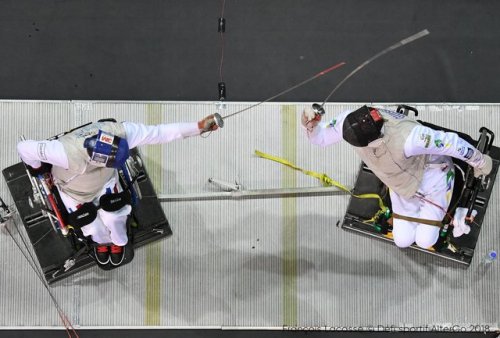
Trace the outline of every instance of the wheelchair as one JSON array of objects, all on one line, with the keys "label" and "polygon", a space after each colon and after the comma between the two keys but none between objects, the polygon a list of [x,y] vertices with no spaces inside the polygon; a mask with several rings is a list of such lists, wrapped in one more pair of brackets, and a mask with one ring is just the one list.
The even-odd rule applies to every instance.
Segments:
[{"label": "wheelchair", "polygon": [[[454,132],[484,153],[492,157],[493,163],[492,173],[485,177],[475,178],[473,174],[473,168],[463,161],[453,158],[455,166],[455,182],[450,205],[444,218],[437,243],[430,248],[424,249],[413,244],[410,248],[436,257],[444,262],[452,262],[461,267],[467,267],[471,264],[485,215],[489,202],[500,162],[500,148],[493,146],[494,133],[485,127],[480,128],[477,140],[466,134],[417,120],[422,124],[431,128],[448,132]],[[380,213],[380,207],[378,201],[373,199],[361,199],[351,196],[341,227],[345,230],[394,244],[392,236],[392,221],[391,204],[387,186],[379,180],[365,164],[361,163],[352,194],[357,195],[372,193],[379,194],[388,210],[384,213]],[[465,234],[457,238],[452,235],[453,226],[451,222],[457,207],[468,209],[467,216],[471,215],[475,209],[477,213],[470,225],[471,229],[470,234]],[[412,112],[418,117],[418,112],[415,108],[404,105],[398,105],[397,112],[407,115]]]},{"label": "wheelchair", "polygon": [[[21,220],[44,276],[49,285],[97,264],[101,269],[110,270],[131,262],[134,256],[134,249],[172,235],[172,231],[144,166],[144,162],[137,148],[132,148],[125,166],[118,170],[120,184],[126,196],[130,201],[132,206],[132,211],[127,220],[127,232],[129,239],[122,264],[116,267],[110,264],[103,266],[96,263],[93,249],[96,245],[90,237],[85,237],[79,228],[86,223],[78,224],[77,219],[86,218],[85,212],[78,215],[68,213],[52,180],[50,166],[46,166],[44,170],[33,175],[28,171],[24,163],[20,162],[3,170],[3,174]],[[49,139],[55,139],[65,134],[60,134]],[[84,127],[80,126],[68,132]]]}]

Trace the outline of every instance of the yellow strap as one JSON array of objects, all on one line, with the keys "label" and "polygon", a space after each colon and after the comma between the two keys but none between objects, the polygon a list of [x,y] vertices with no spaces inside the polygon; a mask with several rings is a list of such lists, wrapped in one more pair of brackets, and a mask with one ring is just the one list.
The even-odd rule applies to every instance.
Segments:
[{"label": "yellow strap", "polygon": [[301,172],[309,176],[316,178],[321,181],[324,186],[334,186],[340,189],[349,193],[354,197],[359,198],[368,198],[377,199],[379,204],[380,210],[370,219],[364,222],[373,222],[381,213],[385,213],[388,209],[384,204],[382,198],[377,194],[373,193],[357,195],[353,194],[352,191],[340,183],[332,179],[325,174],[321,174],[313,171],[307,170],[302,169],[290,162],[285,159],[271,155],[255,150],[255,154],[259,157],[277,162],[296,170]]}]

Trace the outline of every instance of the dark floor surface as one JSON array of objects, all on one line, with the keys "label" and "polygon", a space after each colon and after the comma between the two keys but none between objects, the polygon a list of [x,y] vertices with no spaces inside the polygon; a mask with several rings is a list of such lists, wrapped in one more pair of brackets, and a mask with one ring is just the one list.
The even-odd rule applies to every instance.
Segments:
[{"label": "dark floor surface", "polygon": [[[467,0],[376,0],[255,0],[249,1],[225,0],[140,0],[84,0],[2,0],[0,6],[0,99],[172,100],[218,100],[218,82],[225,81],[228,101],[262,101],[296,84],[341,61],[347,62],[345,66],[281,97],[275,101],[322,101],[342,79],[364,61],[390,45],[424,29],[429,29],[430,35],[389,53],[371,63],[348,80],[329,101],[343,102],[497,102],[500,88],[500,2],[496,0],[471,1]],[[223,7],[226,24],[222,78],[220,73],[221,37],[217,30]]]},{"label": "dark floor surface", "polygon": [[[323,101],[333,88],[360,64],[388,46],[424,29],[429,29],[430,35],[382,56],[368,65],[346,81],[329,101],[334,102],[499,102],[500,84],[500,2],[496,0],[406,0],[254,0],[250,1],[222,0],[139,0],[84,0],[1,0],[0,5],[0,99],[177,100],[211,101],[218,100],[218,81],[226,82],[228,101],[262,101],[344,60],[346,65],[274,100],[277,101]],[[328,336],[357,337],[493,337],[498,334],[466,333],[357,333],[254,331],[184,330],[124,331],[120,330],[79,330],[80,337],[263,337],[298,337],[323,338]],[[66,337],[65,331],[0,331],[1,337]],[[217,27],[223,9],[226,22],[223,44]]]}]

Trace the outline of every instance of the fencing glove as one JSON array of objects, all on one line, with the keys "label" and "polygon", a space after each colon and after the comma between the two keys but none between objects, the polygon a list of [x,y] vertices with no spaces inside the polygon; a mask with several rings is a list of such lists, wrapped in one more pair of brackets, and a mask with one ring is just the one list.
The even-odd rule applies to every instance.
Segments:
[{"label": "fencing glove", "polygon": [[301,122],[304,127],[310,132],[318,125],[321,120],[321,115],[316,113],[311,107],[306,107],[303,112],[301,118]]},{"label": "fencing glove", "polygon": [[477,210],[473,210],[471,214],[470,219],[466,219],[466,217],[468,210],[467,208],[462,208],[458,207],[455,212],[452,223],[453,227],[454,225],[453,232],[453,236],[456,238],[462,236],[463,234],[467,234],[471,231],[470,226],[465,223],[470,220],[472,222],[474,218],[477,214]]},{"label": "fencing glove", "polygon": [[483,154],[483,163],[478,166],[474,168],[474,177],[478,178],[479,177],[483,175],[486,176],[491,173],[492,169],[492,159],[489,155]]},{"label": "fencing glove", "polygon": [[213,114],[207,116],[203,119],[198,122],[198,126],[199,130],[203,133],[204,132],[213,131],[219,128],[218,127],[218,126],[215,119]]}]

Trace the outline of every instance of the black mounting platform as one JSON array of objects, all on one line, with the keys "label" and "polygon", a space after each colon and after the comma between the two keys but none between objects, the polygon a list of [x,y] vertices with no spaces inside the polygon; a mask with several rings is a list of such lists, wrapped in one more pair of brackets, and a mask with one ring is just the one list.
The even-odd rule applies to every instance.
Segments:
[{"label": "black mounting platform", "polygon": [[[462,133],[457,133],[479,149],[484,148],[493,161],[493,168],[491,173],[485,181],[474,179],[472,169],[464,162],[454,159],[454,163],[460,167],[466,173],[464,181],[457,169],[452,200],[448,211],[452,216],[455,210],[452,206],[459,206],[477,210],[478,213],[473,222],[470,233],[457,238],[453,237],[451,229],[446,232],[441,231],[441,237],[437,244],[429,249],[423,249],[414,244],[409,248],[441,258],[448,262],[456,262],[458,266],[468,267],[471,263],[482,226],[500,163],[500,148],[491,146],[494,136],[483,132],[477,141]],[[394,244],[392,237],[392,226],[385,220],[375,224],[366,222],[373,217],[380,208],[376,199],[362,199],[351,197],[348,206],[341,228],[345,230],[382,240]],[[366,165],[362,162],[352,194],[375,193],[382,197],[385,205],[390,208],[391,204],[387,187],[380,181]],[[450,130],[419,121],[433,128],[448,131]],[[481,128],[481,132],[487,128]]]}]

